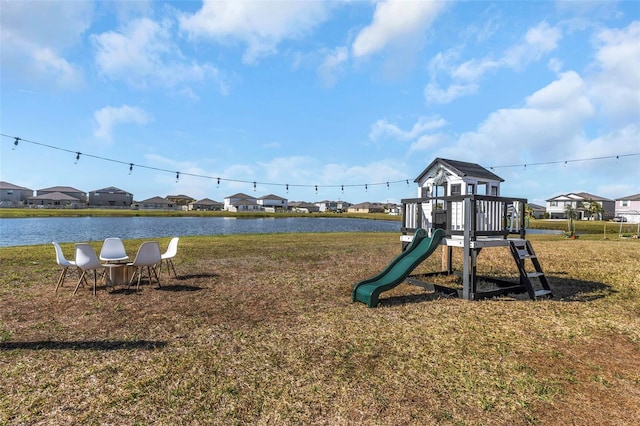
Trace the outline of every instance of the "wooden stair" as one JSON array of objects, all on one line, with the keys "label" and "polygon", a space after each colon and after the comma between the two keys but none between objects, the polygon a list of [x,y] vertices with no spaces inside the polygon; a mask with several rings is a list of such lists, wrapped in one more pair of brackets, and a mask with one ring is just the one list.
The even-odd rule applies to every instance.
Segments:
[{"label": "wooden stair", "polygon": [[[520,284],[525,286],[530,297],[533,301],[540,298],[551,298],[553,295],[548,282],[537,257],[529,240],[517,240],[509,240],[511,253],[518,267],[520,278]],[[527,259],[529,259],[535,271],[527,272]],[[537,284],[534,287],[534,281]]]}]

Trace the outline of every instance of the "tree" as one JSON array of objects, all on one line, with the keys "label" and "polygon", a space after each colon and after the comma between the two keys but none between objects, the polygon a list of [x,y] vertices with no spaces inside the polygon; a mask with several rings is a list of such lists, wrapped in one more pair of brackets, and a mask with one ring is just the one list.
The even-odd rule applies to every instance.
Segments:
[{"label": "tree", "polygon": [[604,211],[604,209],[601,204],[591,199],[590,199],[588,200],[587,201],[588,205],[586,209],[590,219],[593,216],[595,216],[595,220],[601,220],[602,218],[602,214]]},{"label": "tree", "polygon": [[568,219],[568,231],[566,234],[567,236],[572,238],[575,237],[575,228],[574,219],[575,221],[577,215],[576,210],[573,206],[572,204],[567,204],[565,207],[565,214]]}]

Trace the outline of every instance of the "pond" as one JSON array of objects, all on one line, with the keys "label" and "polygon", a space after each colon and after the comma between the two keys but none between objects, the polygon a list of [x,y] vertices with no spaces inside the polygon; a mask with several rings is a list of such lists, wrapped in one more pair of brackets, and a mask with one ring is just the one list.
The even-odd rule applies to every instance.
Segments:
[{"label": "pond", "polygon": [[195,236],[237,234],[332,232],[400,232],[401,221],[345,218],[306,217],[298,218],[256,218],[246,219],[227,217],[109,217],[72,217],[70,218],[0,218],[0,247],[46,244],[56,241],[61,243],[70,242],[78,242],[101,241],[108,237],[119,237],[123,239],[138,239],[180,236]]}]

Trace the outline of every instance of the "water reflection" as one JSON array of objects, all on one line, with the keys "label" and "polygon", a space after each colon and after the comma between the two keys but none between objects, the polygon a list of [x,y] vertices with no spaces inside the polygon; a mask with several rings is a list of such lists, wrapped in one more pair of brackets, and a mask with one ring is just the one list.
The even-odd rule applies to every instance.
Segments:
[{"label": "water reflection", "polygon": [[399,232],[401,223],[396,221],[343,218],[306,217],[302,218],[254,218],[250,219],[226,217],[160,217],[75,217],[67,218],[0,218],[0,247],[27,245],[46,244],[52,241],[63,242],[76,242],[101,241],[108,237],[118,236],[124,239],[153,238],[180,236],[238,234],[282,233],[301,232]]}]

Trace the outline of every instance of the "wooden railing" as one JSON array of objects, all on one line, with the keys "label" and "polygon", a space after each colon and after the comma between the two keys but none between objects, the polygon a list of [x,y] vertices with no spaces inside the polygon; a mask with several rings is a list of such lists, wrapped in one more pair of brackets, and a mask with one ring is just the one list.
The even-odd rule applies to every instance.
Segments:
[{"label": "wooden railing", "polygon": [[436,228],[444,229],[447,236],[467,236],[473,240],[479,237],[501,237],[506,238],[511,234],[518,234],[521,238],[525,238],[525,211],[527,199],[478,195],[467,195],[432,198],[417,198],[401,200],[402,204],[403,224],[401,229],[403,235],[412,234],[419,228],[429,229]]}]

